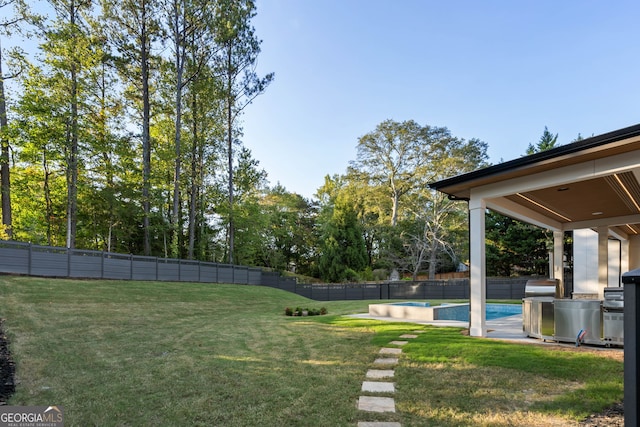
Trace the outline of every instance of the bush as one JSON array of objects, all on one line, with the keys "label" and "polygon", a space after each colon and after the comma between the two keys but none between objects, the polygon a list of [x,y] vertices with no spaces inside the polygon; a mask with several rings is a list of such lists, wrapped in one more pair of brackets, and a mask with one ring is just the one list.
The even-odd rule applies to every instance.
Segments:
[{"label": "bush", "polygon": [[323,315],[327,314],[328,310],[324,307],[318,309],[313,309],[297,307],[294,309],[287,307],[285,309],[285,316],[310,316]]}]

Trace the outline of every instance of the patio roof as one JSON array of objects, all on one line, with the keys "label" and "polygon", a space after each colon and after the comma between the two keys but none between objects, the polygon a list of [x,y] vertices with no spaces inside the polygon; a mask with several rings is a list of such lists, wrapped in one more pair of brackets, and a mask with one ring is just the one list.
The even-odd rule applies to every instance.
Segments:
[{"label": "patio roof", "polygon": [[432,183],[430,187],[449,195],[451,199],[468,200],[474,196],[486,200],[487,207],[507,215],[553,230],[567,230],[608,226],[613,234],[618,234],[623,237],[640,234],[640,128],[639,124],[538,153]]}]

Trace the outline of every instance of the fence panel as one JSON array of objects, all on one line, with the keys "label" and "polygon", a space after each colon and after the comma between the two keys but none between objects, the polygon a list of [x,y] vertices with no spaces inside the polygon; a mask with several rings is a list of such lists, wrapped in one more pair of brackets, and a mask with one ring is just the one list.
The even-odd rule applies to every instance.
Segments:
[{"label": "fence panel", "polygon": [[233,279],[232,283],[237,284],[244,284],[244,285],[248,284],[248,269],[247,267],[237,266],[233,266]]},{"label": "fence panel", "polygon": [[296,286],[296,292],[297,294],[307,298],[312,299],[313,291],[313,285],[309,284],[301,284],[303,285]]},{"label": "fence panel", "polygon": [[276,287],[280,289],[294,293],[298,293],[297,289],[300,287],[297,283],[297,280],[293,278],[279,277],[278,285]]},{"label": "fence panel", "polygon": [[176,259],[160,258],[157,260],[158,276],[158,280],[163,281],[180,281],[180,261]]},{"label": "fence panel", "polygon": [[247,283],[250,285],[261,285],[262,273],[261,269],[255,268],[249,268],[248,271],[248,278]]},{"label": "fence panel", "polygon": [[263,271],[262,274],[262,280],[261,284],[264,286],[279,287],[280,279],[281,278],[279,273],[271,271]]},{"label": "fence panel", "polygon": [[103,258],[103,253],[98,251],[69,250],[69,254],[70,258],[69,263],[69,276],[76,278],[103,278],[102,264]]},{"label": "fence panel", "polygon": [[69,271],[68,267],[69,263],[69,257],[66,248],[62,248],[39,246],[31,246],[31,268],[29,274],[37,276],[54,277],[69,277]]},{"label": "fence panel", "polygon": [[184,260],[179,261],[179,271],[180,281],[185,282],[200,282],[200,270],[198,261]]},{"label": "fence panel", "polygon": [[218,265],[218,283],[229,283],[227,284],[233,283],[233,276],[234,272],[233,270],[233,266],[229,265]]},{"label": "fence panel", "polygon": [[446,287],[444,283],[431,283],[429,284],[425,284],[424,289],[424,299],[445,299],[445,289]]},{"label": "fence panel", "polygon": [[212,263],[201,263],[200,268],[200,282],[207,283],[216,283],[217,281],[218,269],[216,264]]},{"label": "fence panel", "polygon": [[4,273],[23,274],[30,274],[30,244],[11,242],[0,242],[0,272]]},{"label": "fence panel", "polygon": [[[310,287],[310,298],[316,301],[328,301],[333,299],[331,295],[333,286],[324,284],[311,284]],[[300,289],[300,287],[297,288]],[[307,285],[302,285],[305,286]]]},{"label": "fence panel", "polygon": [[157,258],[153,257],[138,256],[134,256],[131,258],[132,266],[132,280],[158,280],[158,273]]},{"label": "fence panel", "polygon": [[126,280],[131,279],[132,266],[131,262],[132,262],[130,255],[126,255],[110,253],[103,253],[103,277],[109,279],[115,279]]}]

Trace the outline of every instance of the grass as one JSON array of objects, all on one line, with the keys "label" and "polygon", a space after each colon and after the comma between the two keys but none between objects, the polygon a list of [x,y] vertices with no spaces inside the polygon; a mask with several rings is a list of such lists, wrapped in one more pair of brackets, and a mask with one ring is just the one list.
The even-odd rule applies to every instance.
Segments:
[{"label": "grass", "polygon": [[[341,315],[367,311],[368,301],[313,302],[297,295],[265,287],[172,283],[64,280],[0,276],[0,310],[16,363],[18,385],[10,405],[63,405],[66,425],[124,425],[159,426],[186,425],[221,426],[354,426],[359,421],[399,421],[404,426],[435,426],[488,425],[495,426],[568,425],[623,398],[623,362],[610,358],[611,352],[570,351],[533,345],[522,345],[466,337],[456,328],[417,327],[406,323],[391,323],[349,318]],[[362,382],[380,348],[403,334],[420,328],[425,332],[404,347],[402,359],[396,370],[396,414],[366,414],[355,409]],[[288,317],[283,314],[285,307],[329,308],[329,316]]]}]

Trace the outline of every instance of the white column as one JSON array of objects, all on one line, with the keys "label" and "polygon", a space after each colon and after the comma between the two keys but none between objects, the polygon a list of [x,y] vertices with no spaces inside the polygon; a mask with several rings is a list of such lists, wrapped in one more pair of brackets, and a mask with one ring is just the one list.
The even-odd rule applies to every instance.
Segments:
[{"label": "white column", "polygon": [[[553,252],[553,265],[552,278],[559,280],[559,289],[564,290],[563,278],[564,276],[563,266],[564,244],[564,231],[554,231],[553,234],[554,249]],[[562,298],[566,295],[562,294],[558,296]]]},{"label": "white column", "polygon": [[598,299],[604,299],[604,289],[608,284],[608,266],[609,262],[608,249],[608,234],[609,232],[608,227],[597,227],[598,239]]},{"label": "white column", "polygon": [[470,336],[479,337],[485,337],[487,333],[486,322],[486,266],[485,243],[485,220],[486,204],[484,200],[475,198],[472,196],[469,202],[470,232],[470,331],[469,329]]},{"label": "white column", "polygon": [[629,271],[630,271],[629,264],[630,243],[628,239],[623,239],[625,240],[621,240],[620,269],[621,275]]}]

